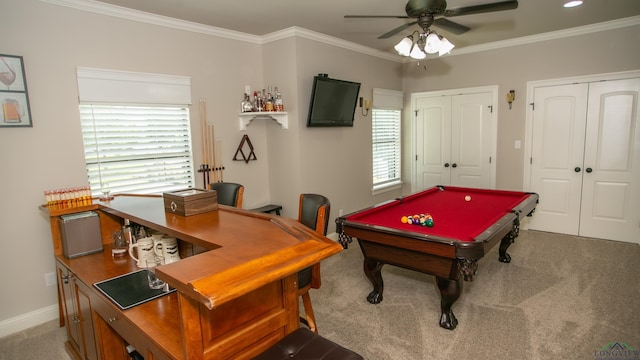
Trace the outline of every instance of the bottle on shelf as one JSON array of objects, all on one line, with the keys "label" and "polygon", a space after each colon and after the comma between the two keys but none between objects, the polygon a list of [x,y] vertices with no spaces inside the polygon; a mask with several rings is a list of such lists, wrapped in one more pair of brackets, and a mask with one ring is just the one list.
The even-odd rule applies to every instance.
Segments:
[{"label": "bottle on shelf", "polygon": [[269,112],[273,112],[274,110],[275,112],[273,99],[271,93],[267,93],[264,104],[264,111]]},{"label": "bottle on shelf", "polygon": [[249,94],[246,94],[245,92],[243,101],[241,103],[241,112],[249,112],[253,111],[253,105],[250,100]]},{"label": "bottle on shelf", "polygon": [[280,93],[277,87],[275,87],[274,109],[274,111],[279,112],[284,112],[284,107],[282,98]]}]

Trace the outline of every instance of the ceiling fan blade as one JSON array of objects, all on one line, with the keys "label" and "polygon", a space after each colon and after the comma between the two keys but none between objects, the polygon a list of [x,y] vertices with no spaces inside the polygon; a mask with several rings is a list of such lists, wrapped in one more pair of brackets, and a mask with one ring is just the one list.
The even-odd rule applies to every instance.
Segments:
[{"label": "ceiling fan blade", "polygon": [[402,19],[411,17],[404,15],[345,15],[344,18],[398,18]]},{"label": "ceiling fan blade", "polygon": [[407,23],[400,26],[384,34],[379,36],[378,39],[385,39],[390,37],[408,28],[413,25],[417,24],[417,21],[412,21],[414,22]]},{"label": "ceiling fan blade", "polygon": [[471,6],[456,8],[448,10],[445,10],[443,15],[449,17],[454,16],[458,16],[475,14],[516,9],[518,6],[518,0],[511,0],[509,1],[505,1],[493,3]]},{"label": "ceiling fan blade", "polygon": [[458,35],[462,34],[470,30],[470,28],[466,26],[457,23],[449,20],[445,18],[439,18],[434,21],[434,25],[442,29],[452,33]]}]

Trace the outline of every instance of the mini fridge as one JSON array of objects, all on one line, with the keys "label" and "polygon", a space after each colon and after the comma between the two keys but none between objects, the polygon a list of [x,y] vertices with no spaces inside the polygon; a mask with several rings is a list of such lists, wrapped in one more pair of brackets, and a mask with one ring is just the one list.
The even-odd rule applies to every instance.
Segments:
[{"label": "mini fridge", "polygon": [[73,258],[89,254],[100,252],[103,250],[100,225],[99,216],[96,212],[89,211],[85,212],[60,216],[59,220],[62,238],[63,254],[68,258]]}]

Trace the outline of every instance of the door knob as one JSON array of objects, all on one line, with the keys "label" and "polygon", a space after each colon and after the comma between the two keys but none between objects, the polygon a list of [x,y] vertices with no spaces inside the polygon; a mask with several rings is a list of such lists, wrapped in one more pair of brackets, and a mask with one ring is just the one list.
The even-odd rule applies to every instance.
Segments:
[{"label": "door knob", "polygon": [[586,172],[589,173],[591,173],[593,171],[592,168],[588,167],[587,169],[586,167]]},{"label": "door knob", "polygon": [[452,165],[453,168],[456,168],[457,166],[456,162],[455,164],[454,162]]},{"label": "door knob", "polygon": [[447,168],[451,165],[449,163],[445,163],[444,166],[446,168]]},{"label": "door knob", "polygon": [[581,168],[579,167],[575,167],[574,170],[576,172],[580,172],[581,170]]}]

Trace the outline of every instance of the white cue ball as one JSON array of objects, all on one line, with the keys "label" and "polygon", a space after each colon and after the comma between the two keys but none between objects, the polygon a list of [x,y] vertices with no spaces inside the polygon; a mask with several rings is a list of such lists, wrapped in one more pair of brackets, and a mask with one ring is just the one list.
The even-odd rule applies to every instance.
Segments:
[{"label": "white cue ball", "polygon": [[467,201],[471,201],[471,196],[467,195],[468,196],[465,196],[464,200],[465,198],[465,201],[469,202]]}]

